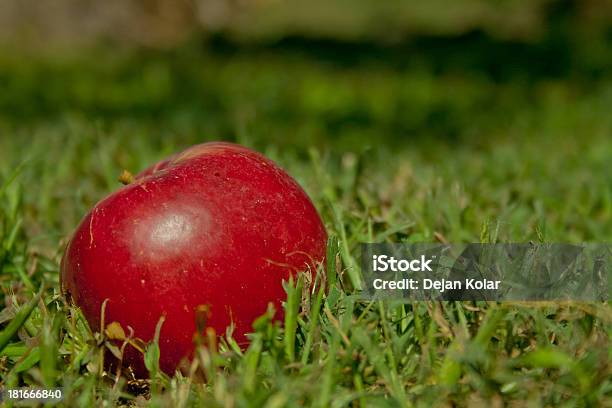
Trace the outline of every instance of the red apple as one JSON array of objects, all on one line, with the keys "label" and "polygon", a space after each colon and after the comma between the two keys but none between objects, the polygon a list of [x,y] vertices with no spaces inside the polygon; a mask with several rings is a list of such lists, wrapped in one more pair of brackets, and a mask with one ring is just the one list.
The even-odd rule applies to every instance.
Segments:
[{"label": "red apple", "polygon": [[[160,338],[160,367],[167,373],[172,373],[181,360],[192,353],[196,329],[195,311],[198,306],[208,305],[211,312],[206,324],[223,334],[232,321],[235,326],[234,337],[243,345],[254,319],[264,313],[270,301],[280,310],[285,293],[281,283],[293,273],[308,269],[314,272],[316,263],[322,261],[325,253],[326,233],[317,211],[305,193],[293,179],[273,162],[257,152],[230,143],[214,142],[194,146],[144,171],[131,183],[99,202],[79,225],[66,250],[61,267],[61,284],[64,294],[81,308],[92,329],[99,330],[102,304],[108,298],[105,314],[106,324],[116,321],[127,331],[130,326],[136,337],[146,341],[152,340],[159,317],[165,316]],[[124,366],[130,365],[138,375],[145,375],[142,355],[128,345],[124,358]]]}]

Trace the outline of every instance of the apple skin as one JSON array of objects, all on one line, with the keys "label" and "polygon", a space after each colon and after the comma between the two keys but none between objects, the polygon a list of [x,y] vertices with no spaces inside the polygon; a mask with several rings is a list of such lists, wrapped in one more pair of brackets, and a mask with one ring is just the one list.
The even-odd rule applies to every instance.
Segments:
[{"label": "apple skin", "polygon": [[[305,192],[288,174],[263,155],[238,145],[221,142],[213,142],[194,146],[151,167],[137,176],[134,182],[122,188],[98,203],[81,222],[67,247],[61,266],[61,287],[66,297],[80,307],[93,330],[100,330],[101,307],[106,298],[105,323],[119,322],[126,332],[130,326],[136,337],[149,342],[154,336],[155,328],[161,316],[165,316],[160,337],[160,368],[171,375],[184,357],[189,357],[193,350],[196,327],[195,309],[207,304],[210,312],[206,324],[222,335],[232,321],[235,327],[233,335],[239,344],[246,345],[253,320],[265,312],[269,301],[275,305],[278,319],[282,317],[281,303],[286,295],[281,283],[293,273],[309,269],[315,274],[316,264],[324,260],[327,235],[319,215]],[[123,366],[130,366],[139,378],[147,375],[141,353],[129,345],[124,353]]]}]

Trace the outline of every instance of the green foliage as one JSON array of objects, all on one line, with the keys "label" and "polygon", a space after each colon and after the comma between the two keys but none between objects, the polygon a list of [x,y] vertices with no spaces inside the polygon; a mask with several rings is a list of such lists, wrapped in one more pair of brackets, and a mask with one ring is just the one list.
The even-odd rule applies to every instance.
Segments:
[{"label": "green foliage", "polygon": [[[363,302],[352,296],[360,283],[356,250],[359,242],[474,241],[607,241],[612,234],[612,150],[611,85],[605,78],[584,82],[571,78],[495,81],[479,72],[433,72],[417,67],[398,69],[372,63],[347,67],[291,52],[261,59],[261,55],[183,52],[60,61],[1,61],[0,76],[10,84],[0,95],[0,278],[4,308],[0,313],[0,373],[3,386],[63,386],[68,406],[83,406],[150,402],[159,406],[400,406],[525,404],[604,406],[612,396],[611,312],[608,304],[445,303],[423,302],[404,304]],[[59,261],[68,236],[93,203],[120,186],[116,179],[124,168],[135,172],[183,147],[215,138],[226,138],[257,148],[282,164],[306,189],[321,212],[329,232],[326,279],[305,276],[286,284],[285,323],[274,322],[272,309],[255,322],[250,348],[241,351],[231,340],[202,339],[191,372],[167,378],[159,373],[157,342],[146,346],[146,362],[155,381],[138,383],[104,370],[103,350],[110,347],[107,334],[87,325],[80,311],[65,304],[59,293]]]},{"label": "green foliage", "polygon": [[18,310],[10,321],[6,328],[0,332],[0,351],[2,351],[8,344],[11,339],[24,324],[29,317],[32,312],[40,299],[40,294],[30,300],[28,304]]}]

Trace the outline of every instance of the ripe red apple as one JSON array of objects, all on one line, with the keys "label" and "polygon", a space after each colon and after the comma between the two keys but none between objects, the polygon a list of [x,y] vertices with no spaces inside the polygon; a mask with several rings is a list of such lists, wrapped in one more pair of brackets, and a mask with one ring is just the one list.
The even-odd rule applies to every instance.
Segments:
[{"label": "ripe red apple", "polygon": [[[152,340],[159,317],[165,316],[160,338],[160,367],[167,373],[172,373],[183,357],[188,357],[193,348],[196,329],[195,311],[198,306],[208,305],[211,312],[206,325],[223,334],[231,321],[235,324],[234,338],[244,345],[253,320],[265,312],[270,301],[280,310],[285,294],[281,281],[297,271],[309,269],[314,272],[316,263],[324,259],[326,232],[317,211],[305,193],[293,179],[273,162],[257,152],[230,143],[214,142],[194,146],[144,171],[135,180],[98,203],[79,225],[66,250],[61,267],[61,284],[64,294],[81,308],[92,329],[99,330],[102,304],[108,298],[105,314],[106,324],[116,321],[127,331],[130,326],[136,337],[146,341]],[[130,365],[138,375],[145,375],[142,355],[128,345],[124,358],[124,366]]]}]

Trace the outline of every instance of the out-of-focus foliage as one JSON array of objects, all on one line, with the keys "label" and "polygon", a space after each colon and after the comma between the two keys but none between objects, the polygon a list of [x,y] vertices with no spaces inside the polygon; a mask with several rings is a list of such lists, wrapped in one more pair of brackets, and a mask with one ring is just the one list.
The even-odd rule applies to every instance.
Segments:
[{"label": "out-of-focus foliage", "polygon": [[0,6],[0,38],[5,41],[32,43],[45,47],[55,42],[69,45],[108,39],[114,39],[126,44],[146,44],[150,46],[176,45],[195,33],[224,34],[243,41],[267,41],[290,36],[393,43],[417,36],[455,36],[474,31],[482,31],[495,38],[528,42],[541,40],[553,29],[555,36],[571,37],[577,45],[591,47],[593,42],[601,45],[610,39],[609,25],[612,18],[612,0],[462,0],[432,0],[424,2],[383,2],[375,0],[156,0],[109,0],[102,2],[91,0],[4,0]]}]

